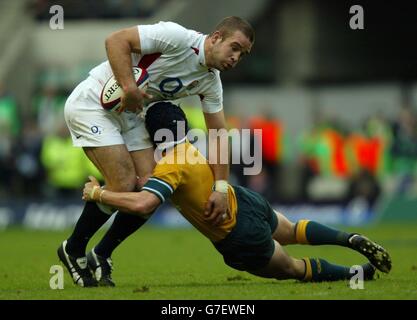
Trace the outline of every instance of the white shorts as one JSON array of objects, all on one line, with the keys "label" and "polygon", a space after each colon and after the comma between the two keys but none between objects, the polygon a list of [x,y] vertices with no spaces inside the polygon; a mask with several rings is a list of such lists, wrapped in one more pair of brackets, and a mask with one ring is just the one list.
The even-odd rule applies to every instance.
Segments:
[{"label": "white shorts", "polygon": [[73,145],[77,147],[98,147],[125,144],[129,151],[141,150],[149,148],[153,146],[145,126],[144,118],[140,115],[135,113],[126,111],[119,114],[115,112],[110,112],[103,109],[100,103],[100,95],[103,84],[90,76],[78,85],[70,95],[67,100],[65,106],[65,119],[73,141]]}]

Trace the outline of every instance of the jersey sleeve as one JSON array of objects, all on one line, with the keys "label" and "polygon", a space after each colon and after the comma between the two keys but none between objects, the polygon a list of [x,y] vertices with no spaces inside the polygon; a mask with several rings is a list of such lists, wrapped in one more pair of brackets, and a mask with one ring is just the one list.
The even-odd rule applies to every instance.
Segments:
[{"label": "jersey sleeve", "polygon": [[138,25],[139,39],[140,37],[141,54],[144,55],[159,52],[163,53],[167,53],[183,45],[186,37],[187,30],[183,27],[175,23],[171,22],[158,22],[160,23],[149,25]]},{"label": "jersey sleeve", "polygon": [[156,195],[161,201],[161,202],[165,202],[173,193],[178,187],[181,183],[181,174],[180,169],[177,165],[164,163],[162,164],[158,163],[155,168],[152,177],[148,181],[142,188],[142,189],[150,192]]},{"label": "jersey sleeve", "polygon": [[223,108],[223,94],[222,83],[220,77],[219,72],[215,72],[215,78],[212,83],[206,91],[200,94],[200,98],[202,106],[203,112],[208,113],[215,113],[221,111]]}]

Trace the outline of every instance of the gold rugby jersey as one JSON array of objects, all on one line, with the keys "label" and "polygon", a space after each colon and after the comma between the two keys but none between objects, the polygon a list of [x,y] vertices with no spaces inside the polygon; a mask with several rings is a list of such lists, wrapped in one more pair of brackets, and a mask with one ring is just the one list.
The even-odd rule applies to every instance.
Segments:
[{"label": "gold rugby jersey", "polygon": [[153,172],[153,176],[147,182],[142,189],[150,192],[154,194],[164,203],[170,196],[173,203],[183,216],[202,233],[207,237],[214,242],[224,239],[236,224],[237,202],[235,193],[233,187],[229,185],[228,193],[230,217],[222,221],[220,225],[214,226],[204,220],[204,212],[205,206],[212,192],[212,187],[214,183],[214,176],[206,158],[190,143],[187,141],[177,145],[173,148],[167,151],[165,155],[157,164]]}]

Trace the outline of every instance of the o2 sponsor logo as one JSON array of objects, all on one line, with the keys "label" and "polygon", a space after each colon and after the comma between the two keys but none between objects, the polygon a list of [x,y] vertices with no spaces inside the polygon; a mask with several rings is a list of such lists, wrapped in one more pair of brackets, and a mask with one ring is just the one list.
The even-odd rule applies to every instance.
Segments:
[{"label": "o2 sponsor logo", "polygon": [[164,94],[164,96],[171,98],[183,88],[183,84],[180,78],[166,78],[160,82],[159,87],[160,91]]},{"label": "o2 sponsor logo", "polygon": [[102,132],[102,127],[95,125],[90,128],[91,132],[95,135],[100,135]]}]

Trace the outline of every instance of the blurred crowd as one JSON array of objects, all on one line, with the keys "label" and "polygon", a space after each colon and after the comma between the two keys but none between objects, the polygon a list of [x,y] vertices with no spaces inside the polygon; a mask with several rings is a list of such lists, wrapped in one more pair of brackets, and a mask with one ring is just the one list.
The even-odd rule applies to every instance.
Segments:
[{"label": "blurred crowd", "polygon": [[43,198],[79,196],[79,190],[89,173],[98,176],[100,174],[80,149],[72,147],[72,143],[65,123],[63,111],[67,92],[60,91],[51,86],[45,86],[35,95],[29,108],[18,106],[14,97],[8,93],[5,87],[0,83],[0,199],[17,198],[21,197],[43,199]]},{"label": "blurred crowd", "polygon": [[[264,118],[257,126],[263,128],[263,156],[264,166],[262,183],[257,183],[270,200],[287,201],[291,199],[296,202],[309,202],[314,201],[323,202],[336,200],[347,203],[356,198],[364,199],[368,204],[373,205],[383,191],[392,194],[417,195],[417,138],[416,113],[411,106],[399,106],[397,115],[391,119],[385,117],[383,113],[377,113],[364,120],[360,127],[350,128],[339,120],[317,112],[310,129],[294,137],[286,133],[285,124],[278,119]],[[291,194],[284,189],[287,183],[296,183],[295,190]],[[247,177],[252,180],[260,177]]]},{"label": "blurred crowd", "polygon": [[[261,193],[273,203],[282,202],[322,202],[331,201],[348,202],[358,196],[372,205],[381,193],[417,194],[417,114],[411,106],[399,106],[397,115],[393,118],[387,118],[381,113],[371,115],[359,128],[348,128],[342,121],[317,112],[309,129],[294,136],[287,132],[285,125],[280,119],[272,116],[260,116],[244,118],[239,115],[227,115],[229,128],[251,128],[252,134],[246,141],[242,141],[242,151],[252,155],[256,152],[262,152],[262,171],[256,175],[243,175],[243,169],[248,164],[233,164],[231,168],[231,181],[251,188]],[[82,149],[73,147],[64,119],[63,110],[68,92],[46,85],[38,90],[29,107],[18,106],[14,97],[0,83],[0,199],[21,198],[49,199],[59,197],[79,197],[81,188],[90,174],[100,177],[98,172],[84,154]],[[204,128],[204,121],[199,107],[182,105],[188,117],[191,128]],[[255,150],[253,141],[260,138],[253,129],[262,129],[261,150]]]}]

